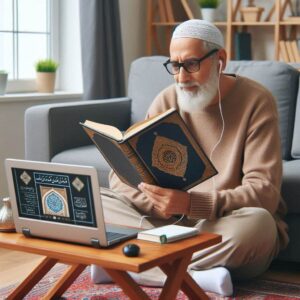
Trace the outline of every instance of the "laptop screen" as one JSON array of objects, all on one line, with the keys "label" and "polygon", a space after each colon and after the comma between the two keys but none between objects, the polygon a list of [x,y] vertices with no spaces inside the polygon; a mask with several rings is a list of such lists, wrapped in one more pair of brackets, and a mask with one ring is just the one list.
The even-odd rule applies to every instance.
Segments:
[{"label": "laptop screen", "polygon": [[71,224],[76,225],[92,227],[97,227],[95,215],[93,196],[91,185],[91,178],[87,175],[83,175],[45,171],[41,171],[18,168],[12,168],[12,172],[18,210],[20,217],[43,220],[54,222]]}]

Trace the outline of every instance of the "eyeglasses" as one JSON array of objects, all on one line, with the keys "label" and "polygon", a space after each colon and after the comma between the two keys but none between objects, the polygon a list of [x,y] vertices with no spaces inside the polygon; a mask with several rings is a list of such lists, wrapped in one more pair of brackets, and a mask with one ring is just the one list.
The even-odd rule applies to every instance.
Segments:
[{"label": "eyeglasses", "polygon": [[190,59],[185,61],[181,63],[177,61],[172,61],[169,59],[163,64],[169,74],[174,75],[178,74],[180,72],[180,68],[183,67],[185,71],[189,73],[193,73],[199,71],[200,69],[200,63],[213,54],[219,51],[217,50],[219,49],[214,49],[212,50],[202,57],[198,59]]}]

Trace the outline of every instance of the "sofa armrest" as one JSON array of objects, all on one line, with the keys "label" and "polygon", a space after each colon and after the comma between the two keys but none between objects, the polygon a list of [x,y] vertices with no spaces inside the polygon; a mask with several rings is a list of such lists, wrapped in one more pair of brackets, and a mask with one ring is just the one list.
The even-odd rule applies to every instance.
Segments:
[{"label": "sofa armrest", "polygon": [[79,124],[79,122],[83,122],[87,119],[97,122],[108,124],[118,127],[122,131],[129,127],[131,119],[131,99],[126,97],[104,100],[82,101],[67,103],[39,105],[28,108],[25,112],[25,158],[31,160],[50,161],[53,156],[62,151],[73,148],[88,145],[92,143]]}]

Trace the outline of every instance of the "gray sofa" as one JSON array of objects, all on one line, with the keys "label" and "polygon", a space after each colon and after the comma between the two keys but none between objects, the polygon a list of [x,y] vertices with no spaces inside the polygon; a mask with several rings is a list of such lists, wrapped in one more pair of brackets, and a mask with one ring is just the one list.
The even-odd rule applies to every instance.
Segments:
[{"label": "gray sofa", "polygon": [[[28,109],[25,114],[25,159],[88,165],[92,165],[97,168],[101,186],[108,186],[107,176],[110,169],[108,165],[82,129],[78,122],[88,119],[117,126],[121,130],[127,129],[131,124],[143,119],[147,109],[154,97],[165,87],[173,82],[173,78],[165,71],[162,65],[166,57],[155,56],[140,58],[132,63],[130,71],[128,93],[128,97],[115,99],[87,101],[83,101],[71,103],[35,106]],[[299,72],[294,68],[284,63],[267,61],[231,61],[225,71],[240,74],[258,81],[269,89],[276,98],[280,117],[280,129],[284,172],[282,188],[282,194],[287,203],[289,212],[286,218],[289,228],[289,232],[291,241],[287,249],[280,254],[280,260],[300,262],[300,237],[297,232],[300,228],[300,119]]]}]

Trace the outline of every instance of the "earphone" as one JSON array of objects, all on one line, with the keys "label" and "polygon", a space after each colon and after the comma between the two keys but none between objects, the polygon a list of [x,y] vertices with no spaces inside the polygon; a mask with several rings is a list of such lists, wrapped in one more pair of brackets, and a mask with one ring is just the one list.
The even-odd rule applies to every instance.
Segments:
[{"label": "earphone", "polygon": [[[142,215],[140,219],[139,226],[141,229],[142,227],[142,226],[144,219],[152,217],[148,215]],[[176,221],[173,223],[172,223],[168,225],[173,225],[178,224],[181,220],[182,222],[182,220],[185,216],[183,213],[180,218]]]},{"label": "earphone", "polygon": [[[223,137],[224,132],[225,128],[225,123],[223,114],[222,109],[221,98],[220,85],[220,81],[223,64],[222,60],[220,58],[219,61],[219,73],[218,77],[219,77],[218,89],[219,105],[219,109],[222,122],[222,128],[220,136],[218,140],[212,149],[209,157],[212,162],[212,157],[214,152],[220,143]],[[212,177],[213,182],[213,186],[214,190],[216,190],[215,181],[215,177]]]},{"label": "earphone", "polygon": [[223,63],[221,59],[219,59],[219,65],[220,63],[219,70],[219,75],[222,71],[222,69]]}]

